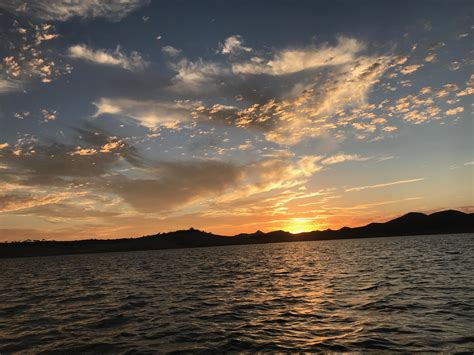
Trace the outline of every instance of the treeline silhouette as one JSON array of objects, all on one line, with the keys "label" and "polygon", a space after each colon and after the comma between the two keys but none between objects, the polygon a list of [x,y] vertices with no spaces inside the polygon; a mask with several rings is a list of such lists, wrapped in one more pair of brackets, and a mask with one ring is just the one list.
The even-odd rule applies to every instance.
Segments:
[{"label": "treeline silhouette", "polygon": [[474,233],[474,213],[469,214],[453,210],[447,210],[429,215],[412,212],[384,223],[372,223],[365,226],[352,228],[344,227],[338,230],[332,230],[316,231],[294,234],[280,230],[267,233],[259,231],[248,234],[240,234],[230,237],[218,235],[195,229],[183,230],[135,238],[110,239],[106,240],[98,239],[93,239],[73,241],[63,241],[31,240],[20,242],[0,243],[0,258],[41,256],[71,254],[115,252],[201,247],[286,242],[363,238],[420,235],[464,233]]}]

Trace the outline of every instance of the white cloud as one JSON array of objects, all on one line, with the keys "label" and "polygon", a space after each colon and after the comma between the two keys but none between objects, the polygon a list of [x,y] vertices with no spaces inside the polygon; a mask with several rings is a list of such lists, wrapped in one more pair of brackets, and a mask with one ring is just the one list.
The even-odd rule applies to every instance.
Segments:
[{"label": "white cloud", "polygon": [[77,17],[88,19],[99,18],[105,18],[111,21],[119,21],[127,15],[143,6],[149,4],[150,0],[82,0],[78,1],[64,0],[35,0],[26,2],[22,0],[7,0],[0,5],[0,7],[5,9],[14,13],[24,13],[29,16],[42,20],[49,21],[66,21],[72,18]]},{"label": "white cloud", "polygon": [[415,179],[403,180],[385,183],[356,187],[349,188],[345,189],[345,192],[355,192],[364,190],[369,189],[380,188],[385,187],[402,184],[417,182],[424,180],[424,178],[417,178]]},{"label": "white cloud", "polygon": [[365,157],[355,154],[348,154],[340,153],[335,155],[334,155],[323,160],[322,159],[322,164],[327,165],[337,164],[340,163],[348,161],[366,161],[371,159],[371,157]]},{"label": "white cloud", "polygon": [[240,74],[259,74],[282,75],[294,73],[310,69],[314,69],[327,66],[335,66],[355,62],[358,53],[365,49],[365,44],[355,39],[343,37],[339,37],[337,45],[333,46],[325,45],[317,47],[309,47],[298,49],[286,49],[277,52],[271,60],[267,61],[251,61],[240,63],[233,64],[233,72]]},{"label": "white cloud", "polygon": [[[373,58],[363,57],[357,54],[366,48],[365,44],[355,39],[341,37],[335,46],[324,45],[317,47],[313,46],[299,49],[288,49],[277,51],[269,61],[259,57],[254,57],[245,62],[232,62],[228,64],[224,64],[201,60],[191,61],[183,58],[176,63],[169,64],[177,73],[173,80],[174,84],[172,89],[179,92],[188,91],[193,92],[204,89],[208,92],[216,88],[220,82],[224,82],[233,74],[267,74],[276,76],[295,73],[304,70],[322,68],[330,65],[343,76],[350,76],[344,85],[340,85],[338,90],[330,90],[333,96],[344,96],[347,90],[341,86],[347,86],[356,77],[361,77],[367,71],[371,73],[380,68],[372,68],[376,63],[378,59],[385,60],[385,58]],[[221,53],[230,55],[242,52],[248,52],[252,49],[243,46],[243,39],[239,36],[230,36],[222,46]],[[175,54],[174,47],[164,47],[163,51],[168,54]],[[353,86],[347,89],[354,94],[358,93]],[[369,79],[373,78],[369,74]],[[361,80],[356,80],[358,84]]]},{"label": "white cloud", "polygon": [[223,54],[228,55],[237,54],[243,52],[250,52],[253,50],[252,49],[243,45],[244,41],[242,37],[239,35],[235,35],[227,38],[224,43],[219,47],[221,47],[220,52]]},{"label": "white cloud", "polygon": [[179,124],[191,121],[191,111],[197,105],[189,101],[162,102],[156,101],[145,101],[123,98],[102,98],[93,104],[98,108],[94,118],[104,114],[120,115],[132,120],[143,126],[151,129],[155,129],[160,127],[171,128],[176,128]]},{"label": "white cloud", "polygon": [[211,62],[206,62],[201,59],[194,62],[190,61],[187,59],[183,59],[175,64],[171,64],[171,68],[177,72],[176,76],[173,79],[173,83],[172,90],[180,92],[185,91],[196,91],[201,90],[205,85],[206,90],[210,90],[215,84],[214,82],[216,77],[229,74],[229,70],[217,63]]},{"label": "white cloud", "polygon": [[150,64],[142,58],[140,53],[134,51],[127,55],[122,52],[120,47],[118,45],[115,51],[100,49],[95,50],[89,48],[83,44],[71,46],[68,51],[68,55],[73,58],[83,60],[101,65],[116,66],[132,71],[142,71]]}]

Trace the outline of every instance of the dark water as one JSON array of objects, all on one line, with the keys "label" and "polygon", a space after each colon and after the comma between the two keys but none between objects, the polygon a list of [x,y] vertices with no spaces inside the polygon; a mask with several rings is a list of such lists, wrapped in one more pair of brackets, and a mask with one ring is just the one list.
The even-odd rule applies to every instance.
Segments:
[{"label": "dark water", "polygon": [[0,260],[0,353],[53,351],[68,352],[119,352],[220,351],[271,351],[282,350],[333,351],[387,350],[394,351],[474,351],[474,235],[453,235],[330,241],[121,253]]}]

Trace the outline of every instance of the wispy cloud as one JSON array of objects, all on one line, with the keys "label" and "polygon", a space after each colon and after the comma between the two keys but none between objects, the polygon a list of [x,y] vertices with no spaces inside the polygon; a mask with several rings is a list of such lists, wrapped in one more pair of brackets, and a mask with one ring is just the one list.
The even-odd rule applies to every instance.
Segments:
[{"label": "wispy cloud", "polygon": [[[259,50],[251,51],[260,54],[244,60],[239,56],[229,54],[229,59],[224,62],[200,59],[193,61],[183,58],[175,63],[170,63],[170,67],[177,72],[173,80],[172,89],[176,92],[197,95],[203,100],[207,97],[212,100],[211,94],[228,95],[229,99],[238,101],[235,112],[226,112],[226,119],[241,128],[255,128],[264,130],[266,140],[285,145],[294,145],[306,138],[317,136],[338,128],[333,118],[335,113],[347,109],[356,109],[367,104],[369,93],[384,73],[396,64],[392,56],[365,55],[364,51],[367,47],[366,43],[353,38],[340,37],[334,45],[327,44],[274,50],[270,53]],[[221,49],[225,54],[246,53],[242,46],[243,38],[234,36],[228,38]],[[350,126],[366,134],[374,134],[378,127],[388,122],[380,119],[369,123],[358,122]],[[212,121],[214,115],[210,105],[204,109]],[[308,79],[301,80],[299,72],[308,71]],[[385,132],[392,132],[398,128],[392,126],[384,126]],[[265,81],[257,79],[261,75],[265,75]],[[272,83],[263,87],[260,83],[267,82]],[[249,87],[255,87],[250,92]]]},{"label": "wispy cloud", "polygon": [[142,126],[152,129],[163,127],[168,128],[176,128],[179,124],[191,121],[192,108],[197,105],[189,101],[164,102],[149,100],[138,100],[122,98],[102,98],[93,104],[97,107],[97,111],[94,117],[106,114],[116,115],[124,117],[136,122]]},{"label": "wispy cloud", "polygon": [[368,189],[381,188],[395,185],[411,183],[418,182],[426,179],[424,178],[415,178],[417,179],[402,180],[391,182],[379,184],[356,187],[354,187],[345,189],[345,192],[355,192],[364,190]]},{"label": "wispy cloud", "polygon": [[346,64],[355,61],[358,53],[365,49],[364,43],[352,38],[340,37],[336,46],[325,45],[318,47],[310,47],[298,49],[286,49],[277,52],[271,60],[251,60],[247,62],[233,64],[233,72],[241,74],[259,74],[282,75],[299,72],[305,70],[328,66],[332,66]]},{"label": "wispy cloud", "polygon": [[120,46],[117,46],[116,50],[112,51],[105,49],[93,49],[89,48],[84,44],[80,44],[69,47],[68,52],[69,57],[86,61],[95,64],[111,66],[117,66],[130,71],[142,71],[150,64],[146,61],[145,61],[140,53],[133,51],[128,55],[122,52]]},{"label": "wispy cloud", "polygon": [[174,57],[180,54],[181,52],[182,51],[172,46],[168,45],[163,47],[162,46],[161,52],[171,57]]},{"label": "wispy cloud", "polygon": [[222,79],[222,77],[226,77],[230,74],[230,70],[219,63],[203,61],[202,59],[191,61],[185,58],[184,58],[175,63],[170,64],[170,67],[177,73],[173,80],[173,85],[171,89],[178,92],[196,92],[201,93],[210,91],[218,86],[217,81]]},{"label": "wispy cloud", "polygon": [[391,155],[389,156],[384,156],[377,159],[376,162],[379,163],[385,161],[395,159],[399,157]]},{"label": "wispy cloud", "polygon": [[77,17],[89,19],[98,18],[105,18],[114,22],[119,21],[132,12],[150,3],[150,0],[83,0],[79,1],[63,0],[36,0],[32,1],[14,0],[8,0],[1,3],[0,7],[12,12],[25,14],[34,18],[47,21],[66,21],[72,18]]},{"label": "wispy cloud", "polygon": [[349,206],[331,206],[332,209],[337,210],[353,210],[368,209],[368,208],[381,206],[393,204],[403,202],[411,201],[415,201],[424,199],[424,197],[410,197],[401,199],[393,200],[381,201],[377,202],[365,203]]},{"label": "wispy cloud", "polygon": [[66,192],[63,192],[52,195],[43,195],[21,194],[9,194],[0,196],[0,212],[10,212],[29,208],[39,206],[55,203],[63,200],[71,196],[71,194]]},{"label": "wispy cloud", "polygon": [[0,78],[0,94],[4,94],[14,92],[21,90],[21,86],[18,82],[12,81],[14,80]]},{"label": "wispy cloud", "polygon": [[348,154],[341,153],[334,155],[322,160],[322,164],[327,165],[331,165],[341,163],[348,161],[366,161],[371,159],[371,157],[365,157],[355,154]]}]

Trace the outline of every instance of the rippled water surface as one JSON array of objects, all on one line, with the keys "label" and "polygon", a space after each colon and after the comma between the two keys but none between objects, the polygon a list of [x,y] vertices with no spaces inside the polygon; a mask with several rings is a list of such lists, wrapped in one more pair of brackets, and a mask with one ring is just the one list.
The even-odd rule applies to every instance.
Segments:
[{"label": "rippled water surface", "polygon": [[389,350],[420,351],[474,351],[474,235],[452,235],[329,241],[136,252],[13,259],[0,260],[0,353],[52,351],[71,352],[120,352],[221,351],[264,351],[287,350],[330,351]]}]

